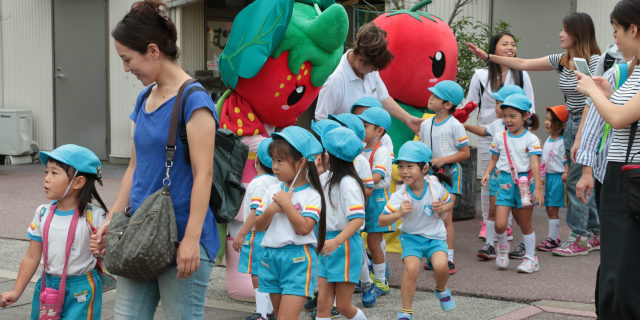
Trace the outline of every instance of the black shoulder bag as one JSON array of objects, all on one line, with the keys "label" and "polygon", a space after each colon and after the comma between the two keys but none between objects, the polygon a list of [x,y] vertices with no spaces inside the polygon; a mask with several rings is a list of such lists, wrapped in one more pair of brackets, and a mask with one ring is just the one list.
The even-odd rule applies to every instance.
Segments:
[{"label": "black shoulder bag", "polygon": [[631,125],[627,150],[625,161],[626,165],[622,166],[625,200],[630,215],[635,221],[640,222],[640,162],[634,162],[634,159],[640,152],[637,152],[630,157],[631,149],[635,138],[638,122],[636,121]]}]

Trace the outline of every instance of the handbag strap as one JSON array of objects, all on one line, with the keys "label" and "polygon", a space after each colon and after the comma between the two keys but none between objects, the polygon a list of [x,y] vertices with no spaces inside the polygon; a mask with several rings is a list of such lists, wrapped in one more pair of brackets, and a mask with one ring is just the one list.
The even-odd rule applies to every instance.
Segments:
[{"label": "handbag strap", "polygon": [[[77,207],[74,212],[70,227],[69,228],[66,241],[65,260],[61,280],[58,291],[58,301],[57,308],[61,309],[64,302],[64,298],[66,289],[66,281],[67,267],[71,249],[75,237],[75,233],[79,217],[79,211]],[[46,286],[45,278],[48,253],[48,237],[50,225],[56,210],[58,204],[53,204],[49,210],[49,215],[47,216],[43,230],[43,270],[41,288],[41,293]],[[59,312],[62,310],[56,310]]]},{"label": "handbag strap", "polygon": [[512,177],[514,181],[514,183],[518,184],[518,177],[516,169],[514,164],[510,156],[507,140],[507,131],[504,131],[503,134],[505,149],[505,153],[506,153],[509,164]]},{"label": "handbag strap", "polygon": [[625,160],[625,164],[629,162],[629,158],[633,143],[634,142],[638,124],[637,120],[636,122],[635,122],[631,125],[628,143],[626,156]]},{"label": "handbag strap", "polygon": [[[174,102],[174,106],[172,112],[166,146],[166,160],[169,165],[175,158],[178,122],[180,116],[181,102],[182,98],[185,88],[191,84],[197,81],[194,79],[188,79],[183,83],[179,89],[178,93]],[[169,166],[167,169],[171,167]]]}]

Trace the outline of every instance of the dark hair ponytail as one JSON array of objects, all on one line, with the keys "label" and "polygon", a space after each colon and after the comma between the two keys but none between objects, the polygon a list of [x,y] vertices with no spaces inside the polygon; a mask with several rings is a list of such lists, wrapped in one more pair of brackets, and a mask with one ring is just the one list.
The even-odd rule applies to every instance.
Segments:
[{"label": "dark hair ponytail", "polygon": [[[528,130],[533,131],[537,130],[539,126],[539,119],[537,115],[533,113],[531,113],[529,117],[525,120],[523,126],[528,129]],[[523,111],[520,112],[523,113],[523,116],[526,116],[527,112]]]},{"label": "dark hair ponytail", "polygon": [[[444,171],[440,168],[431,164],[432,163],[428,163],[429,166],[434,175],[440,182],[445,183],[451,186],[452,186],[452,179],[451,175],[448,175],[444,173]],[[421,167],[424,167],[425,163],[420,163]]]},{"label": "dark hair ponytail", "polygon": [[167,14],[167,5],[160,0],[145,0],[136,2],[132,5],[131,9],[125,16],[116,26],[111,33],[114,39],[123,45],[144,55],[147,51],[150,44],[156,44],[160,50],[168,57],[175,61],[179,55],[179,50],[177,46],[177,32],[176,27]]},{"label": "dark hair ponytail", "polygon": [[85,214],[87,208],[92,199],[95,199],[105,212],[104,216],[106,216],[107,208],[97,191],[95,184],[98,179],[97,175],[81,172],[77,175],[85,177],[86,181],[84,185],[79,194],[79,211],[81,215]]},{"label": "dark hair ponytail", "polygon": [[329,153],[330,166],[329,164],[330,175],[324,187],[327,188],[329,197],[329,202],[333,207],[333,200],[331,197],[332,193],[331,192],[335,185],[339,185],[341,181],[344,177],[349,176],[355,179],[359,186],[364,198],[365,189],[364,185],[362,181],[358,175],[355,169],[353,162],[345,161]]},{"label": "dark hair ponytail", "polygon": [[318,253],[322,250],[325,241],[326,235],[326,203],[319,176],[318,171],[316,167],[315,162],[311,161],[312,162],[307,162],[308,174],[309,181],[312,187],[320,194],[321,200],[321,206],[318,229],[318,235],[316,251]]}]

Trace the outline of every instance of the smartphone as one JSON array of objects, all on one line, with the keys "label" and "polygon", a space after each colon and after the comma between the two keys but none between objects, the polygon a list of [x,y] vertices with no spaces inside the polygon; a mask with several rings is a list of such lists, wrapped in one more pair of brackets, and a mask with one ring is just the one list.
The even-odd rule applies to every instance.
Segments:
[{"label": "smartphone", "polygon": [[591,76],[590,70],[588,64],[586,60],[582,58],[574,57],[573,60],[575,66],[578,71],[588,76]]}]

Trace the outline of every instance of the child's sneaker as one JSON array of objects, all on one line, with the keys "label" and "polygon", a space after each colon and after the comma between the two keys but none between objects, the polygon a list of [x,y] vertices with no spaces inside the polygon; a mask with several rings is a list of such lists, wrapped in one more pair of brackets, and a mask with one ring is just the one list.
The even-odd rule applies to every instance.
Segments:
[{"label": "child's sneaker", "polygon": [[485,243],[485,244],[482,249],[478,251],[477,256],[477,257],[482,259],[485,260],[495,260],[496,258],[496,253],[495,249],[492,244]]},{"label": "child's sneaker", "polygon": [[507,240],[510,241],[514,239],[513,235],[512,228],[507,228],[506,230]]},{"label": "child's sneaker", "polygon": [[319,292],[315,291],[313,297],[311,297],[307,298],[304,305],[304,309],[307,311],[311,311],[316,309],[317,305],[318,293]]},{"label": "child's sneaker", "polygon": [[449,311],[455,308],[456,306],[455,302],[454,301],[451,296],[451,292],[448,288],[443,291],[440,291],[436,289],[434,291],[435,297],[439,300],[441,307],[443,311]]},{"label": "child's sneaker", "polygon": [[[340,317],[340,313],[337,309],[336,307],[332,307],[330,317],[332,319],[336,319]],[[311,312],[310,315],[312,319],[313,320],[315,320],[317,316],[317,310]]]},{"label": "child's sneaker", "polygon": [[358,293],[362,292],[361,284],[360,280],[356,285],[354,289],[354,293]]},{"label": "child's sneaker", "polygon": [[588,248],[588,242],[583,237],[576,234],[572,233],[568,240],[563,244],[559,247],[552,250],[552,254],[558,256],[570,257],[574,256],[583,255],[587,255],[589,251]]},{"label": "child's sneaker", "polygon": [[397,316],[397,320],[412,320],[412,314],[403,312],[399,312]]},{"label": "child's sneaker", "polygon": [[264,318],[263,318],[261,314],[256,312],[249,316],[244,319],[247,320],[268,320]]},{"label": "child's sneaker", "polygon": [[425,264],[424,262],[423,268],[426,270],[433,270],[432,266],[427,262]]},{"label": "child's sneaker", "polygon": [[519,273],[526,273],[530,274],[534,272],[536,272],[540,269],[537,256],[533,256],[525,255],[522,262],[518,267],[517,269]]},{"label": "child's sneaker", "polygon": [[598,234],[594,234],[594,235],[588,242],[588,251],[593,251],[600,250],[600,235]]},{"label": "child's sneaker", "polygon": [[376,286],[372,283],[363,283],[361,284],[362,292],[362,296],[361,298],[363,306],[368,308],[374,306],[376,302]]},{"label": "child's sneaker", "polygon": [[449,274],[452,275],[450,274],[454,274],[456,273],[456,269],[455,265],[453,261],[448,261]]},{"label": "child's sneaker", "polygon": [[560,241],[559,237],[558,239],[547,238],[536,246],[536,250],[548,252],[560,246]]},{"label": "child's sneaker", "polygon": [[374,277],[372,277],[374,284],[375,289],[376,287],[376,295],[378,296],[382,296],[388,294],[390,289],[389,288],[388,280],[385,279],[384,283]]},{"label": "child's sneaker", "polygon": [[508,267],[509,263],[509,253],[510,245],[508,242],[506,247],[501,247],[498,243],[497,247],[496,264],[500,269],[505,269]]},{"label": "child's sneaker", "polygon": [[276,320],[276,318],[275,313],[268,313],[267,316],[267,320]]},{"label": "child's sneaker", "polygon": [[513,251],[509,253],[509,258],[518,259],[522,259],[525,255],[525,246],[523,242],[519,242],[521,243]]},{"label": "child's sneaker", "polygon": [[486,237],[486,224],[485,222],[481,222],[481,229],[480,229],[478,237],[484,241],[485,241]]}]

